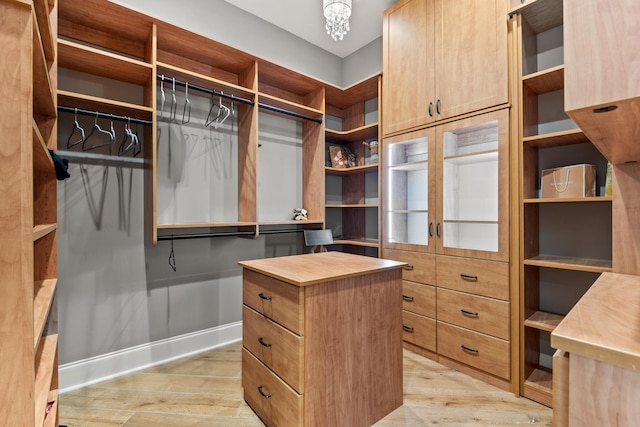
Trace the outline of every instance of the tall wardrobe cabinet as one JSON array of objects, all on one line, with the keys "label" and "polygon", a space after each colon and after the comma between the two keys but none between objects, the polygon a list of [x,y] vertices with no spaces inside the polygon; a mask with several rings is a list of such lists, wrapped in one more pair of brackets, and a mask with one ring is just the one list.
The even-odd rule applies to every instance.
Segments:
[{"label": "tall wardrobe cabinet", "polygon": [[2,242],[0,246],[0,283],[3,289],[0,304],[0,371],[1,395],[0,426],[57,426],[57,342],[55,296],[57,270],[56,263],[56,177],[52,160],[47,149],[56,149],[56,60],[57,2],[53,0],[22,1],[9,0],[0,3],[0,95],[3,101],[0,105],[0,151],[2,158],[0,169],[0,223],[2,227]]}]

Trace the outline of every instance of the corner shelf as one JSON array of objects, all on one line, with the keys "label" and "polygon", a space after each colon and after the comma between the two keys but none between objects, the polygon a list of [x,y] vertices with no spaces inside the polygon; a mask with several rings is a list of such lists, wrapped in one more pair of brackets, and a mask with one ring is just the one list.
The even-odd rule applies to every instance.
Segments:
[{"label": "corner shelf", "polygon": [[373,173],[378,171],[378,164],[369,164],[369,165],[350,167],[352,168],[345,168],[325,167],[325,175],[341,176],[354,174],[365,173]]},{"label": "corner shelf", "polygon": [[378,122],[345,131],[338,131],[330,129],[325,129],[325,138],[326,142],[339,143],[348,143],[361,142],[368,139],[377,139],[378,135]]}]

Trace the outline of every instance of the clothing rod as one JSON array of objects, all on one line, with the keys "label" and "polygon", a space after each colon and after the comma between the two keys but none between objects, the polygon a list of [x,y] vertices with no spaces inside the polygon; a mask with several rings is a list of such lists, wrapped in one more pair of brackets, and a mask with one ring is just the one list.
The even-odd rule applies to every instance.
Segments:
[{"label": "clothing rod", "polygon": [[[250,105],[255,105],[255,102],[249,99],[244,98],[236,96],[232,94],[225,94],[216,90],[207,88],[189,83],[188,85],[189,89],[192,89],[203,92],[213,95],[220,96],[233,101],[236,101]],[[171,86],[174,82],[174,78],[164,75],[164,81]],[[186,87],[187,83],[179,80],[175,78],[175,84],[182,87]],[[157,74],[157,79],[162,81],[163,74]],[[171,88],[168,90],[172,90]]]},{"label": "clothing rod", "polygon": [[71,107],[63,106],[59,105],[57,110],[66,112],[75,113],[87,116],[103,118],[133,123],[145,125],[152,125],[152,121],[117,115],[113,114],[94,111]]},{"label": "clothing rod", "polygon": [[262,108],[287,115],[299,118],[317,123],[323,123],[322,119],[318,119],[310,117],[297,113],[276,107],[261,103],[258,103],[258,108]]},{"label": "clothing rod", "polygon": [[171,235],[166,235],[158,236],[157,239],[159,241],[182,240],[189,239],[208,238],[219,237],[230,237],[248,235],[252,236],[256,234],[251,231],[247,232],[241,231],[236,232],[216,233],[189,234]]}]

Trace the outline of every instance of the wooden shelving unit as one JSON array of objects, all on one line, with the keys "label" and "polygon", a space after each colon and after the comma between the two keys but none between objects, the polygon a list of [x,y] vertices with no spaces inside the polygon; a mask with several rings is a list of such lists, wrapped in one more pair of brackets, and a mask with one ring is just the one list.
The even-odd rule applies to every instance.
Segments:
[{"label": "wooden shelving unit", "polygon": [[[559,323],[583,290],[589,287],[601,272],[612,272],[611,249],[611,197],[603,197],[606,160],[595,150],[586,136],[569,118],[564,111],[564,68],[562,52],[562,33],[563,13],[561,0],[530,0],[523,4],[518,1],[512,0],[510,13],[515,30],[517,69],[519,108],[519,159],[521,174],[520,200],[512,208],[520,212],[520,295],[521,376],[520,394],[552,407],[553,388],[552,379],[552,349],[549,345],[550,334]],[[590,163],[596,166],[597,189],[596,197],[574,198],[540,198],[540,179],[542,170],[579,163]],[[588,224],[598,223],[598,230],[594,234]],[[554,40],[546,46],[541,40]],[[558,223],[566,224],[559,228]]]},{"label": "wooden shelving unit", "polygon": [[[57,359],[57,311],[55,300],[57,277],[57,214],[56,177],[53,163],[48,150],[57,148],[57,114],[56,110],[57,64],[56,41],[57,33],[57,0],[36,0],[32,2],[8,1],[0,3],[0,16],[4,17],[0,31],[0,55],[3,103],[16,107],[6,109],[0,118],[0,132],[3,136],[3,151],[5,166],[0,173],[3,201],[0,207],[0,217],[4,218],[2,244],[0,250],[0,278],[4,288],[0,311],[5,314],[1,336],[4,357],[0,373],[0,381],[3,385],[0,398],[5,403],[0,414],[0,424],[10,426],[58,426],[57,411],[58,368]],[[47,408],[49,402],[54,402],[48,413]]]}]

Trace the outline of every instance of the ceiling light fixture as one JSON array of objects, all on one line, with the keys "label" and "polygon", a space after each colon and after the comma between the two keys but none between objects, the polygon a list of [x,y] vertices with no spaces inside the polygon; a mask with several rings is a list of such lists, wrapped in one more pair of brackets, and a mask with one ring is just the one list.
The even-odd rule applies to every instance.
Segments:
[{"label": "ceiling light fixture", "polygon": [[326,19],[326,27],[327,33],[335,40],[342,40],[344,36],[349,30],[349,18],[351,14],[352,4],[352,0],[323,0],[323,5],[324,15]]}]

